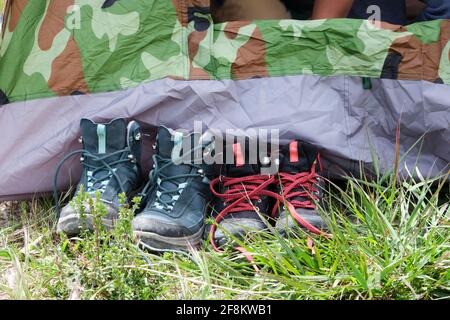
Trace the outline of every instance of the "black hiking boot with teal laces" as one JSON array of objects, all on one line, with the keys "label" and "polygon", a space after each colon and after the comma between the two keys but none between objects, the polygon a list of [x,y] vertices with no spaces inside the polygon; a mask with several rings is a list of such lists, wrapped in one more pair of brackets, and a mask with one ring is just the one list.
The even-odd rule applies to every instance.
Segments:
[{"label": "black hiking boot with teal laces", "polygon": [[155,147],[156,153],[153,157],[153,169],[150,174],[150,180],[143,192],[146,205],[142,212],[137,215],[132,222],[134,233],[147,247],[159,250],[170,250],[185,249],[198,246],[202,240],[202,235],[204,228],[205,214],[212,196],[209,186],[210,180],[214,173],[215,165],[207,165],[201,160],[194,161],[198,156],[212,151],[212,144],[198,145],[197,139],[199,135],[195,134],[185,135],[163,127],[159,127]]},{"label": "black hiking boot with teal laces", "polygon": [[[282,234],[286,234],[296,230],[299,226],[304,229],[316,234],[321,234],[326,228],[326,224],[321,216],[318,212],[317,203],[321,204],[323,193],[324,183],[323,179],[320,175],[322,170],[320,159],[320,155],[316,148],[312,145],[298,140],[294,140],[288,145],[281,147],[280,158],[280,166],[278,178],[276,185],[276,192],[281,196],[285,203],[278,201],[273,210],[278,210],[279,214],[276,224],[276,230]],[[291,204],[291,210],[287,210],[286,202]]]},{"label": "black hiking boot with teal laces", "polygon": [[[82,191],[88,193],[91,198],[95,199],[96,193],[100,192],[100,198],[108,213],[102,218],[102,222],[106,229],[110,229],[114,227],[116,221],[119,217],[119,210],[121,205],[119,201],[119,194],[124,193],[128,199],[136,192],[141,182],[140,158],[141,154],[141,129],[135,120],[127,124],[124,119],[117,119],[105,124],[95,123],[87,119],[82,119],[80,125],[81,126],[83,149],[69,153],[58,166],[55,176],[55,189],[58,172],[65,160],[74,155],[81,154],[82,173],[81,178],[76,190],[75,197]],[[84,210],[83,218],[80,214],[79,208],[75,208],[73,199],[69,204],[64,207],[60,213],[57,225],[57,232],[63,232],[70,236],[77,235],[82,229],[93,230],[93,218],[90,212],[89,203],[83,204]]]}]

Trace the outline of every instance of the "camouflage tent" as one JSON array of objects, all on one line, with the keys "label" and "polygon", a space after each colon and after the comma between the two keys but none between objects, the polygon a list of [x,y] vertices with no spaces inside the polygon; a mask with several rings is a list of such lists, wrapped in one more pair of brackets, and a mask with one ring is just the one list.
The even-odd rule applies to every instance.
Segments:
[{"label": "camouflage tent", "polygon": [[[102,120],[123,117],[136,119],[149,129],[161,124],[177,128],[193,129],[194,121],[201,121],[205,127],[223,130],[230,128],[250,128],[279,129],[282,140],[299,137],[321,147],[328,171],[333,175],[357,171],[360,165],[369,168],[375,164],[383,172],[390,169],[394,162],[397,131],[401,158],[400,171],[427,176],[435,176],[448,170],[450,157],[450,20],[439,20],[402,27],[359,20],[342,19],[309,21],[279,20],[213,23],[209,10],[209,0],[8,0],[6,4],[0,47],[0,198],[11,198],[49,191],[54,167],[67,151],[76,148],[80,117]],[[66,186],[71,176],[75,179],[79,167],[76,161],[66,166],[66,179],[62,179],[60,187]]]}]

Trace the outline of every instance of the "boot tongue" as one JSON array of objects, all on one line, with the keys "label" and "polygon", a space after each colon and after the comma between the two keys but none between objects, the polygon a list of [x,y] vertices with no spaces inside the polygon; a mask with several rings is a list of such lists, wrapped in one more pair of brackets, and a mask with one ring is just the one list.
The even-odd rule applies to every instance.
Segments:
[{"label": "boot tongue", "polygon": [[[171,159],[174,161],[194,163],[195,156],[199,157],[202,155],[202,151],[198,144],[200,138],[200,134],[195,133],[187,135],[164,127],[159,127],[157,133],[156,143],[157,147],[157,154],[161,157],[165,159]],[[182,156],[182,160],[180,159]]]},{"label": "boot tongue", "polygon": [[[241,143],[236,143],[231,146],[227,146],[226,153],[232,153],[234,157],[234,164],[227,164],[225,167],[225,176],[230,177],[240,177],[253,175],[257,175],[261,174],[261,168],[260,164],[250,164],[250,153],[248,148],[250,144],[246,140],[246,146],[243,150]],[[255,160],[258,161],[258,159]]]},{"label": "boot tongue", "polygon": [[172,154],[172,151],[174,147],[174,132],[171,132],[171,130],[164,127],[159,127],[157,131],[156,144],[157,142],[157,153],[163,158],[171,158]]},{"label": "boot tongue", "polygon": [[[111,164],[115,161],[119,160],[123,155],[123,153],[118,153],[113,156],[108,156],[108,155],[125,148],[127,144],[127,125],[124,119],[117,119],[105,124],[96,123],[88,119],[82,119],[80,124],[83,141],[84,149],[96,156],[105,156],[104,162]],[[92,171],[92,178],[101,179],[110,173],[103,162],[95,160],[88,156],[84,160],[86,164],[98,169]],[[102,188],[102,181],[99,180],[91,186],[95,190]]]},{"label": "boot tongue", "polygon": [[281,152],[281,161],[280,165],[281,171],[287,173],[291,173],[310,172],[314,162],[317,158],[318,151],[313,145],[299,141],[300,140],[294,140],[288,145],[282,147]]},{"label": "boot tongue", "polygon": [[80,125],[85,149],[94,154],[108,154],[125,148],[127,144],[127,126],[124,119],[118,119],[106,124],[95,123],[88,119],[82,119]]},{"label": "boot tongue", "polygon": [[[165,177],[171,177],[179,175],[183,175],[197,172],[195,168],[187,164],[183,163],[191,159],[193,164],[194,154],[193,150],[196,146],[198,136],[194,134],[188,135],[188,136],[164,127],[159,127],[157,133],[157,153],[162,159],[174,161],[182,156],[184,160],[180,160],[180,164],[173,163],[162,169],[160,173]],[[161,183],[161,187],[166,190],[175,191],[179,189],[186,182],[186,178],[180,177],[182,178],[172,179]],[[164,194],[160,198],[165,201],[170,201],[172,197],[168,194]],[[168,162],[164,162],[158,165],[161,166],[165,166]],[[186,139],[190,139],[190,146],[188,142]],[[184,147],[190,150],[183,150]]]},{"label": "boot tongue", "polygon": [[227,165],[225,169],[225,176],[230,177],[241,177],[261,174],[260,167],[261,166],[257,165],[246,164],[241,166],[233,165]]}]

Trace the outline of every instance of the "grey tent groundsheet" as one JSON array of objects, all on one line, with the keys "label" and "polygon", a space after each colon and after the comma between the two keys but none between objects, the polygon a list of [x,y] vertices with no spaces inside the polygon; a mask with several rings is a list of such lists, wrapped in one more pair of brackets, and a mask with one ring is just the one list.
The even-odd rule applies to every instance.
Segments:
[{"label": "grey tent groundsheet", "polygon": [[[322,77],[310,75],[264,78],[235,81],[188,81],[165,79],[149,82],[128,90],[80,96],[68,96],[12,103],[0,108],[0,199],[12,199],[51,191],[53,174],[57,163],[71,150],[79,149],[79,120],[84,117],[99,121],[107,121],[120,117],[138,120],[148,131],[161,124],[173,128],[193,129],[195,121],[202,121],[204,128],[223,129],[279,129],[282,143],[296,137],[319,146],[328,173],[332,177],[348,174],[357,174],[361,164],[367,168],[378,166],[383,173],[394,167],[397,127],[399,131],[399,151],[402,161],[398,166],[402,176],[411,174],[427,177],[434,177],[448,171],[450,159],[450,86],[421,81],[391,80],[372,80],[372,90],[363,89],[362,78],[345,76],[335,77]],[[59,179],[59,189],[66,189],[70,183],[76,183],[80,170],[79,159],[73,159],[64,166]],[[145,165],[149,167],[151,150],[147,142],[145,149]]]}]

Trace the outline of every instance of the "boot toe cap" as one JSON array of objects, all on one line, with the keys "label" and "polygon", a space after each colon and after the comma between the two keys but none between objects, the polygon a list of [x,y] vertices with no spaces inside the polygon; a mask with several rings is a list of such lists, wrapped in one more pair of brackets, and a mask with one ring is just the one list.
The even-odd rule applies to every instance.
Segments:
[{"label": "boot toe cap", "polygon": [[[325,222],[318,212],[315,210],[301,208],[297,208],[296,210],[300,217],[310,224],[314,227],[320,230],[327,230],[327,226]],[[288,211],[283,211],[280,215],[276,222],[276,228],[278,232],[284,234],[290,231],[295,231],[300,225],[292,216]]]},{"label": "boot toe cap", "polygon": [[[83,204],[85,219],[82,218],[79,210],[71,203],[68,204],[61,210],[57,225],[56,232],[59,233],[64,233],[70,236],[78,235],[83,228],[93,231],[93,216],[90,204],[87,202]],[[118,216],[118,210],[112,206],[106,203],[102,202],[106,210],[106,214],[101,220],[103,225],[108,229],[114,228],[114,223]]]},{"label": "boot toe cap", "polygon": [[216,229],[214,236],[214,240],[221,246],[233,241],[233,238],[242,239],[248,235],[262,231],[267,228],[267,227],[262,220],[251,219],[245,218],[230,218],[222,221]]},{"label": "boot toe cap", "polygon": [[152,214],[140,214],[135,217],[132,222],[132,227],[135,232],[148,233],[152,233],[168,237],[183,237],[191,235],[197,231],[182,225],[176,221],[162,215]]}]

